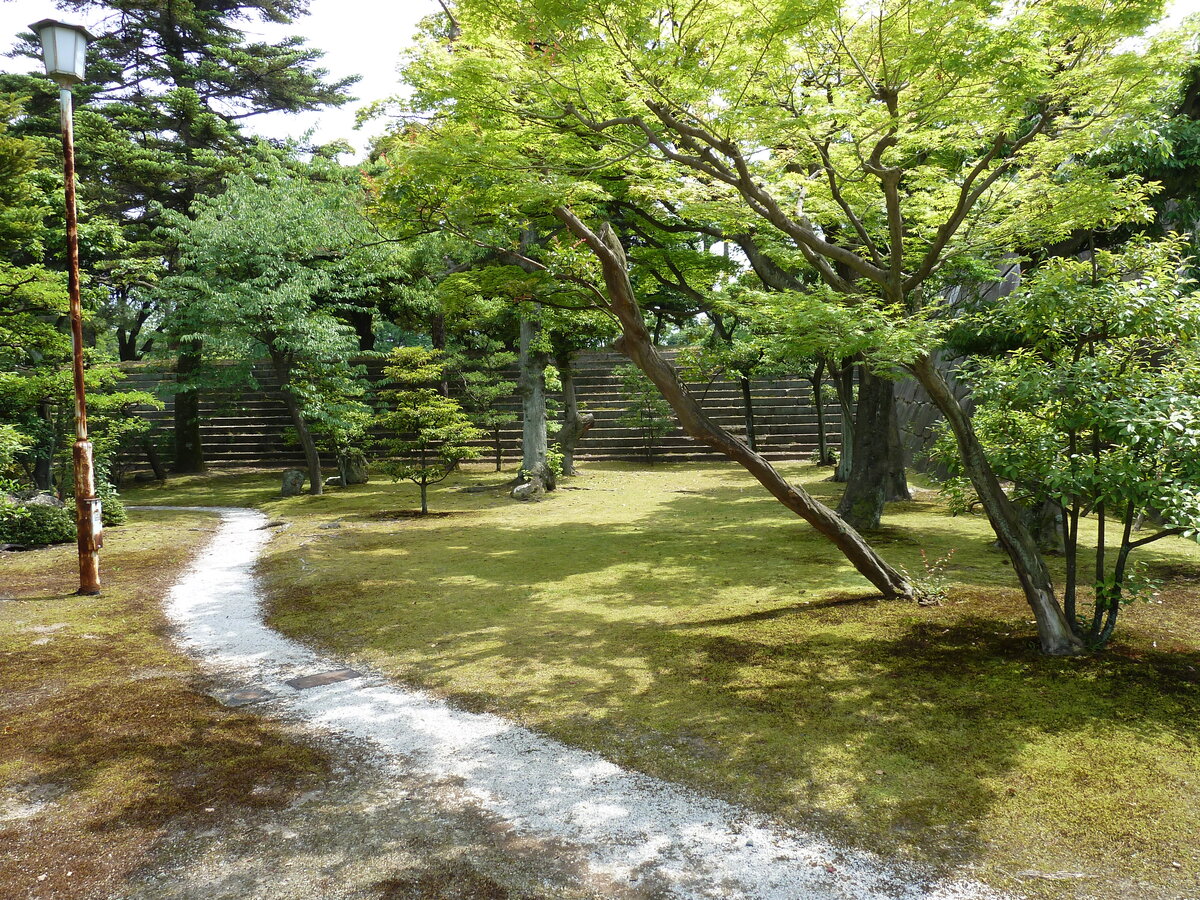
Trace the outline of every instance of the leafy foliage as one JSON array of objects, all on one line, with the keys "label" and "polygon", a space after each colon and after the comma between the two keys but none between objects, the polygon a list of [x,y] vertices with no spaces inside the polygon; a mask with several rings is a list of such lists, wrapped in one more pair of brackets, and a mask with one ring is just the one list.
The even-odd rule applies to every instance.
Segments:
[{"label": "leafy foliage", "polygon": [[670,407],[651,380],[635,366],[626,363],[613,371],[621,379],[622,393],[627,403],[624,414],[617,419],[620,424],[640,432],[648,464],[653,462],[653,452],[659,438],[674,430],[675,422]]},{"label": "leafy foliage", "polygon": [[29,546],[69,542],[76,539],[75,511],[71,508],[48,505],[22,505],[0,500],[0,542]]},{"label": "leafy foliage", "polygon": [[223,193],[197,202],[191,218],[173,213],[165,214],[180,257],[180,273],[164,279],[163,286],[186,312],[175,319],[184,339],[203,338],[205,355],[213,362],[236,360],[232,375],[249,382],[251,363],[266,354],[273,360],[306,416],[336,442],[344,443],[361,432],[366,409],[357,399],[364,391],[351,360],[357,349],[356,336],[339,314],[352,305],[351,286],[361,268],[387,264],[383,253],[355,252],[371,238],[353,183],[339,180],[320,182],[277,167],[254,176],[231,176]]},{"label": "leafy foliage", "polygon": [[[1195,537],[1200,530],[1200,296],[1181,275],[1183,237],[1158,241],[1138,240],[1115,250],[1098,250],[1090,260],[1064,258],[1049,260],[988,316],[987,326],[1017,335],[1020,345],[1007,353],[975,359],[966,371],[979,407],[974,423],[998,475],[1013,482],[1017,498],[1031,510],[1048,503],[1057,508],[1064,525],[1068,566],[1065,605],[1074,612],[1080,516],[1095,515],[1101,525],[1092,617],[1077,626],[1092,644],[1102,644],[1111,635],[1120,604],[1138,598],[1141,581],[1129,560],[1130,551],[1172,533]],[[1117,553],[1106,569],[1102,523],[1114,516],[1122,531]],[[1135,522],[1157,519],[1163,526],[1147,536],[1135,537]],[[941,461],[954,468],[958,457],[943,438],[938,452]]]},{"label": "leafy foliage", "polygon": [[440,352],[417,347],[393,349],[384,373],[401,388],[383,392],[390,409],[379,417],[378,424],[394,435],[381,441],[382,469],[395,480],[406,479],[418,485],[421,493],[421,513],[428,513],[427,490],[429,485],[444,481],[461,461],[478,457],[478,451],[469,444],[483,436],[456,400],[444,396],[429,385],[442,377],[446,361]]}]

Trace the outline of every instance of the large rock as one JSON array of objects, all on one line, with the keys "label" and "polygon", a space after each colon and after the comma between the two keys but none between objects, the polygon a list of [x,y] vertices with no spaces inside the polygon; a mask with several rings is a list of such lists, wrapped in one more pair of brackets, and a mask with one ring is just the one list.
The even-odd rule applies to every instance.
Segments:
[{"label": "large rock", "polygon": [[325,479],[324,486],[329,487],[340,487],[344,486],[344,481],[341,475],[336,476],[331,476]]},{"label": "large rock", "polygon": [[344,485],[364,484],[369,482],[369,472],[366,460],[361,454],[351,454],[339,460],[339,471]]},{"label": "large rock", "polygon": [[302,491],[308,475],[302,470],[295,468],[290,468],[283,473],[282,480],[281,495],[285,497],[299,495]]},{"label": "large rock", "polygon": [[510,495],[513,499],[524,501],[533,501],[540,500],[545,494],[545,486],[540,478],[535,477],[521,484],[514,488]]},{"label": "large rock", "polygon": [[66,506],[65,502],[59,499],[52,494],[34,490],[21,492],[17,495],[19,504],[25,506],[46,506],[58,508],[62,508]]}]

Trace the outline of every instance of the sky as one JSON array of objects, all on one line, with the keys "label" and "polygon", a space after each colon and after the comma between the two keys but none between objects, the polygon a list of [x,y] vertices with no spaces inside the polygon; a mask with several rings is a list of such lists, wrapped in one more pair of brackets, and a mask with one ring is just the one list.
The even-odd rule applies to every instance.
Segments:
[{"label": "sky", "polygon": [[[309,44],[326,52],[324,64],[334,78],[355,74],[363,76],[351,93],[359,99],[339,109],[300,114],[271,114],[250,119],[244,123],[249,131],[271,138],[299,137],[313,127],[315,140],[321,142],[344,138],[362,153],[371,135],[382,132],[388,123],[376,120],[358,131],[354,131],[355,111],[365,104],[390,97],[401,91],[396,69],[401,53],[410,43],[418,21],[438,9],[437,0],[310,0],[310,14],[287,26],[255,24],[246,30],[268,40],[296,33],[307,38]],[[36,20],[63,16],[50,0],[0,0],[0,71],[38,71],[40,64],[30,60],[6,58],[18,34]],[[1170,0],[1171,19],[1176,21],[1189,13],[1200,12],[1200,0]],[[78,22],[88,27],[99,25],[98,20]]]},{"label": "sky", "polygon": [[[306,37],[310,45],[326,52],[323,64],[334,78],[360,74],[362,80],[349,91],[359,99],[340,108],[311,113],[258,115],[244,123],[248,131],[272,138],[298,137],[314,127],[317,142],[346,138],[361,154],[371,135],[380,133],[388,123],[377,120],[355,132],[355,111],[364,104],[389,97],[401,91],[396,69],[402,52],[408,45],[420,19],[440,9],[434,0],[310,0],[310,14],[287,26],[256,23],[246,25],[246,32],[270,41],[293,33]],[[49,0],[0,0],[0,71],[41,71],[39,61],[7,58],[18,33],[27,31],[30,24],[43,18],[68,18]],[[99,25],[99,15],[88,21],[70,20],[90,28]]]}]

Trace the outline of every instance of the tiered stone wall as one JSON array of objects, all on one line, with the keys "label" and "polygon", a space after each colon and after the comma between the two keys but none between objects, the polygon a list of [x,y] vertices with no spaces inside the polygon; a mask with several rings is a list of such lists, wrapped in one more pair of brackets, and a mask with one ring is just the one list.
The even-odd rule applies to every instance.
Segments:
[{"label": "tiered stone wall", "polygon": [[[287,438],[290,421],[269,366],[254,367],[259,390],[204,391],[201,396],[202,432],[206,459],[211,466],[276,466],[302,464],[303,457],[298,446]],[[617,422],[627,409],[614,368],[627,360],[614,352],[578,353],[573,364],[581,411],[593,413],[597,421],[576,450],[577,459],[636,460],[645,458],[641,436]],[[817,427],[811,387],[804,379],[756,380],[751,387],[759,450],[770,459],[803,459],[816,455]],[[740,386],[731,380],[691,385],[707,413],[719,424],[735,434],[744,435],[744,408]],[[171,374],[135,363],[127,368],[129,386],[156,393],[165,403],[165,409],[140,411],[153,422],[156,439],[165,454],[173,424],[172,397],[168,390]],[[676,428],[656,442],[655,459],[675,461],[722,458],[720,454],[698,443]],[[502,432],[505,460],[511,464],[520,458],[519,400],[514,396],[505,403],[519,418]],[[840,446],[840,421],[832,387],[826,389],[825,429],[831,447]],[[487,442],[480,443],[485,457],[491,452]],[[382,376],[377,365],[371,374],[377,379]],[[128,460],[136,468],[141,461],[132,457]]]},{"label": "tiered stone wall", "polygon": [[[905,451],[906,463],[910,468],[942,477],[946,474],[942,468],[931,463],[927,458],[927,454],[936,437],[938,426],[943,417],[919,383],[910,378],[897,383],[895,392],[901,441]],[[936,363],[947,380],[955,397],[961,401],[965,400],[967,409],[972,410],[969,388],[953,374],[958,360],[939,358]]]}]

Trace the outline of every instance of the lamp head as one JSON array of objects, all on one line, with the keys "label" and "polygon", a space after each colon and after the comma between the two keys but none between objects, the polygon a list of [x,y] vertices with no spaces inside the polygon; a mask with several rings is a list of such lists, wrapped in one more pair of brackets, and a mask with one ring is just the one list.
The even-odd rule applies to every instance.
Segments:
[{"label": "lamp head", "polygon": [[87,44],[96,37],[84,28],[50,19],[44,19],[30,26],[39,36],[43,49],[43,57],[47,74],[63,87],[68,88],[84,79]]}]

